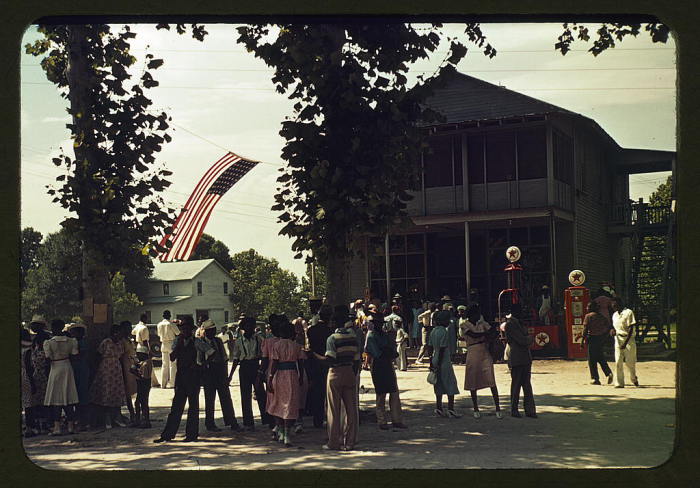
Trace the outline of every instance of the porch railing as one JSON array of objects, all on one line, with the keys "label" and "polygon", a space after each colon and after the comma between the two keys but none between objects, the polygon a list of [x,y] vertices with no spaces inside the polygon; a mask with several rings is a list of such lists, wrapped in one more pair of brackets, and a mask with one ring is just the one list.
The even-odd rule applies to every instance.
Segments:
[{"label": "porch railing", "polygon": [[610,225],[620,225],[647,226],[666,225],[671,215],[671,210],[670,206],[653,206],[647,203],[639,202],[619,204],[611,206],[610,210],[609,221]]}]

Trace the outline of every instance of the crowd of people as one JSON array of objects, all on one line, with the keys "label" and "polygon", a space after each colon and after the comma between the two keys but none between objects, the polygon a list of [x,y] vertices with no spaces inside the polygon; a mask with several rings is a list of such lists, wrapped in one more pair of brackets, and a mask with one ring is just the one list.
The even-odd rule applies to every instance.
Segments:
[{"label": "crowd of people", "polygon": [[[408,370],[407,347],[420,348],[416,363],[429,362],[427,382],[432,385],[435,396],[434,416],[461,418],[454,401],[459,389],[454,365],[458,339],[466,343],[466,364],[463,387],[471,394],[473,418],[481,418],[477,391],[488,388],[493,398],[496,418],[503,419],[493,364],[505,358],[511,375],[510,415],[518,419],[521,392],[525,416],[537,418],[531,381],[531,337],[521,319],[520,304],[513,304],[504,318],[489,324],[476,300],[455,307],[448,295],[436,302],[404,306],[399,294],[388,304],[358,300],[349,305],[319,305],[308,321],[301,314],[292,320],[285,315],[271,314],[262,328],[254,317],[241,316],[236,326],[223,326],[219,332],[214,321],[205,316],[195,321],[190,315],[175,321],[167,310],[156,329],[161,342],[162,365],[160,382],[154,375],[152,349],[145,315],[135,326],[127,321],[112,326],[110,335],[94,351],[89,351],[85,326],[79,321],[68,324],[57,318],[49,323],[39,315],[22,332],[22,402],[24,410],[25,436],[60,435],[95,428],[125,427],[150,428],[149,395],[152,384],[174,389],[170,411],[156,443],[174,440],[188,404],[184,442],[196,441],[199,436],[199,391],[204,390],[205,429],[217,433],[214,411],[218,397],[224,425],[234,432],[255,430],[254,401],[257,405],[260,424],[281,444],[292,447],[294,435],[304,431],[303,417],[309,417],[314,428],[327,428],[326,450],[352,450],[358,442],[360,379],[363,370],[369,370],[373,385],[378,429],[406,430],[396,371]],[[634,367],[634,314],[617,298],[592,301],[584,323],[592,379],[599,385],[598,363],[611,384],[613,376],[602,352],[602,337],[616,335],[617,387],[624,387],[623,363],[628,367],[633,384],[638,385]],[[243,426],[238,423],[229,387],[237,370]],[[129,418],[120,412],[126,404]]]}]

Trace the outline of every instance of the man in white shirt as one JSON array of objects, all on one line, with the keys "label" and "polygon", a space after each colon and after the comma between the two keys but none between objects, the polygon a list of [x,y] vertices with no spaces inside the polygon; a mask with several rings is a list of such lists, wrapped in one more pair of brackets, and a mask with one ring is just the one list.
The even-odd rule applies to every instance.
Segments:
[{"label": "man in white shirt", "polygon": [[624,365],[629,370],[631,382],[636,386],[639,386],[635,368],[636,364],[636,345],[634,337],[634,327],[636,323],[632,310],[624,307],[622,300],[618,297],[614,297],[612,303],[612,307],[614,311],[612,318],[612,324],[614,329],[610,332],[615,336],[616,385],[615,388],[624,388]]},{"label": "man in white shirt", "polygon": [[[177,361],[171,361],[170,356],[176,339],[180,332],[176,324],[170,322],[171,314],[169,310],[163,311],[163,320],[157,324],[157,333],[161,342],[162,364],[162,375],[161,382],[162,388],[173,388],[177,369]],[[169,382],[172,385],[168,386]]]}]

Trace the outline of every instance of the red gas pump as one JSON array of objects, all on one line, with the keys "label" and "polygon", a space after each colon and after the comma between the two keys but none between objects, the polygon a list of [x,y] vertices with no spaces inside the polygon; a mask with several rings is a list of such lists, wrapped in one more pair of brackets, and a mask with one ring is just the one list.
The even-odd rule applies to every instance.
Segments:
[{"label": "red gas pump", "polygon": [[585,274],[579,270],[573,270],[569,275],[569,280],[572,286],[564,290],[564,300],[567,338],[567,357],[570,359],[582,358],[586,357],[586,349],[581,347],[583,340],[583,320],[586,314],[587,307],[590,300],[590,295],[589,291],[586,287],[582,286],[585,281]]}]

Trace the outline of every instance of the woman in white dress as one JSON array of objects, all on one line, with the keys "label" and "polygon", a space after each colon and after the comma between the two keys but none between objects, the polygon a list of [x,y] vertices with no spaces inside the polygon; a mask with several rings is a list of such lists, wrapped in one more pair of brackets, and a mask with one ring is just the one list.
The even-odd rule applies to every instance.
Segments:
[{"label": "woman in white dress", "polygon": [[61,425],[60,421],[61,409],[65,411],[69,434],[74,433],[75,413],[75,406],[79,401],[73,370],[69,356],[78,354],[78,345],[75,339],[64,335],[63,331],[65,324],[61,319],[54,319],[51,323],[53,337],[45,341],[43,346],[47,359],[51,360],[51,365],[44,402],[45,405],[51,408],[51,412],[54,423],[54,428],[50,435],[61,435]]},{"label": "woman in white dress", "polygon": [[493,396],[497,418],[502,419],[503,415],[500,409],[499,396],[496,384],[492,357],[489,351],[489,334],[494,333],[490,324],[483,319],[478,305],[472,305],[466,312],[466,320],[461,321],[460,328],[467,345],[466,367],[464,388],[470,391],[473,405],[473,414],[476,419],[481,417],[478,405],[477,390],[484,388],[490,388]]}]

